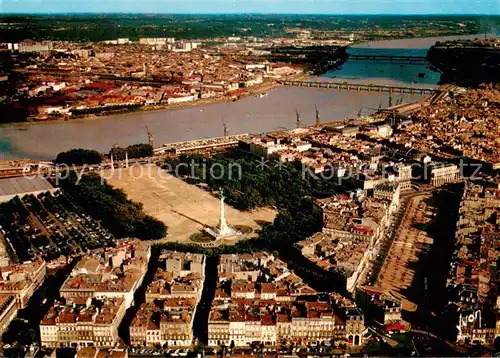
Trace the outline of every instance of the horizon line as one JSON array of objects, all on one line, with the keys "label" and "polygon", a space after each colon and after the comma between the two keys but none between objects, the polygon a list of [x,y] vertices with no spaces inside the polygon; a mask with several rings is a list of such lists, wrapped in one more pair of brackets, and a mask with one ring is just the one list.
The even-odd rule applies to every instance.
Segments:
[{"label": "horizon line", "polygon": [[500,13],[493,14],[475,13],[412,13],[414,14],[406,13],[311,13],[289,12],[217,12],[118,12],[111,12],[105,11],[101,12],[85,11],[59,12],[0,12],[0,16],[5,15],[86,15],[292,15],[315,16],[485,16],[500,17]]}]

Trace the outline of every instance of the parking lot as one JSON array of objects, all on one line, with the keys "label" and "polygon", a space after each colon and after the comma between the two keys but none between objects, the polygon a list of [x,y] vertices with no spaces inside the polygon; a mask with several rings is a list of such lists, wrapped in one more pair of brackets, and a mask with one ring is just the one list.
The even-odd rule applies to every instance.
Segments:
[{"label": "parking lot", "polygon": [[330,357],[345,354],[345,349],[333,348],[332,346],[318,345],[306,347],[285,347],[285,346],[273,348],[258,347],[238,348],[231,349],[227,347],[223,347],[211,348],[205,347],[202,355],[201,350],[177,349],[143,349],[129,348],[129,357],[199,357],[203,356],[226,357],[257,357],[261,356],[266,357],[317,357]]},{"label": "parking lot", "polygon": [[418,261],[421,252],[429,249],[433,243],[433,239],[429,237],[426,231],[426,227],[430,224],[435,214],[434,209],[428,203],[431,194],[422,194],[411,198],[409,202],[406,210],[401,220],[400,226],[396,230],[395,235],[386,258],[382,266],[374,286],[379,289],[392,293],[395,297],[406,298],[405,294],[414,281],[415,273],[416,275],[414,263]]},{"label": "parking lot", "polygon": [[393,216],[390,223],[388,228],[385,233],[381,241],[377,256],[374,260],[371,261],[371,265],[369,270],[365,278],[364,277],[363,285],[373,286],[377,279],[383,266],[388,254],[393,241],[400,225],[403,217],[406,211],[407,203],[406,201],[403,201],[400,206],[397,212]]},{"label": "parking lot", "polygon": [[10,204],[11,217],[5,217],[0,224],[0,235],[5,241],[12,260],[21,262],[40,257],[48,261],[58,258],[62,255],[67,256],[77,255],[89,249],[113,245],[114,239],[110,233],[88,215],[65,194],[58,192],[53,194],[44,193],[37,196],[29,195],[25,196],[21,199],[14,199]]}]

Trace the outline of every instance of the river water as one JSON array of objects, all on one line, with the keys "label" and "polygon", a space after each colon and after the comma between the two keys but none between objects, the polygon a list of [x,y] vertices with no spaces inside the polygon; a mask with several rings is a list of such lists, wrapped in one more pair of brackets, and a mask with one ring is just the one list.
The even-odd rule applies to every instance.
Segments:
[{"label": "river water", "polygon": [[[0,127],[0,159],[17,159],[21,158],[44,159],[53,159],[59,152],[74,148],[86,148],[107,152],[115,144],[119,146],[147,142],[146,124],[154,135],[155,147],[163,143],[223,135],[223,120],[227,125],[230,134],[249,133],[260,133],[294,127],[296,123],[296,110],[301,114],[302,124],[313,124],[315,120],[315,106],[319,109],[322,121],[342,120],[348,117],[356,117],[360,111],[365,115],[375,112],[379,106],[387,107],[389,103],[389,93],[339,91],[332,89],[306,89],[287,87],[279,87],[269,91],[269,95],[263,98],[251,97],[244,98],[236,102],[217,103],[200,107],[193,107],[175,110],[162,110],[146,112],[139,112],[93,119],[7,125]],[[347,61],[340,69],[327,73],[318,79],[333,81],[342,81],[422,87],[437,87],[440,75],[423,65],[415,65],[366,61]],[[348,50],[354,54],[368,54],[425,56],[429,46],[441,38],[383,41],[358,45]],[[422,99],[420,95],[407,95],[393,94],[392,99],[393,104],[401,100],[405,102],[414,102]],[[419,73],[424,73],[426,77],[419,77]]]}]

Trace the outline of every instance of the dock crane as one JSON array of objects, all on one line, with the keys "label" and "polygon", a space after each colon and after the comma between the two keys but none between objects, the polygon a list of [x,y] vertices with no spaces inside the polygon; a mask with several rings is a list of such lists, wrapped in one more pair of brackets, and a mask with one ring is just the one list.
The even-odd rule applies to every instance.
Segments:
[{"label": "dock crane", "polygon": [[110,154],[110,159],[111,167],[114,168],[114,153],[116,153],[116,149],[117,149],[118,142],[115,142],[112,146],[112,147],[109,154]]},{"label": "dock crane", "polygon": [[398,100],[396,102],[397,105],[401,104],[403,101],[403,93],[402,93]]},{"label": "dock crane", "polygon": [[150,146],[154,148],[154,139],[153,135],[149,130],[149,129],[147,125],[145,125],[147,133],[148,139],[148,143]]},{"label": "dock crane", "polygon": [[393,126],[396,124],[396,110],[392,110],[388,115],[388,116],[385,118],[390,117],[389,119],[390,121],[390,125]]},{"label": "dock crane", "polygon": [[228,135],[228,129],[227,124],[224,120],[223,118],[222,120],[223,127],[224,133],[224,137],[227,137]]}]

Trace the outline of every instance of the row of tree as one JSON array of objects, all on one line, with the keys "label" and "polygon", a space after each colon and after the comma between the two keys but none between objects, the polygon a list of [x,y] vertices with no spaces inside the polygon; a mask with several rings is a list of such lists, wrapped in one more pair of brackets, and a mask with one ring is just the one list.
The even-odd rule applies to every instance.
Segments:
[{"label": "row of tree", "polygon": [[[78,148],[80,149],[72,149],[68,151],[59,153],[55,160],[56,164],[76,165],[79,166],[87,164],[89,165],[99,164],[103,161],[104,155],[98,151]],[[128,153],[128,158],[132,159],[135,158],[153,157],[153,147],[149,144],[135,144],[123,148],[121,147],[113,147],[109,153],[109,156],[113,155],[114,160],[124,160],[126,157],[126,153]]]},{"label": "row of tree", "polygon": [[95,219],[100,221],[102,225],[112,233],[117,238],[121,238],[134,237],[143,240],[156,240],[165,237],[167,233],[167,228],[164,223],[144,213],[142,204],[131,201],[122,190],[114,188],[98,175],[93,173],[80,177],[82,178],[78,181],[76,174],[71,175],[60,183],[63,191],[69,195],[84,209]]},{"label": "row of tree", "polygon": [[71,150],[64,152],[59,153],[55,159],[55,163],[58,164],[75,165],[80,166],[86,164],[100,164],[104,157],[102,154],[94,150],[82,149],[71,149]]},{"label": "row of tree", "polygon": [[113,147],[108,155],[113,155],[114,160],[123,160],[126,158],[126,154],[128,154],[128,158],[132,159],[133,158],[140,158],[149,157],[153,156],[153,146],[149,144],[134,144],[124,148],[120,147]]}]

